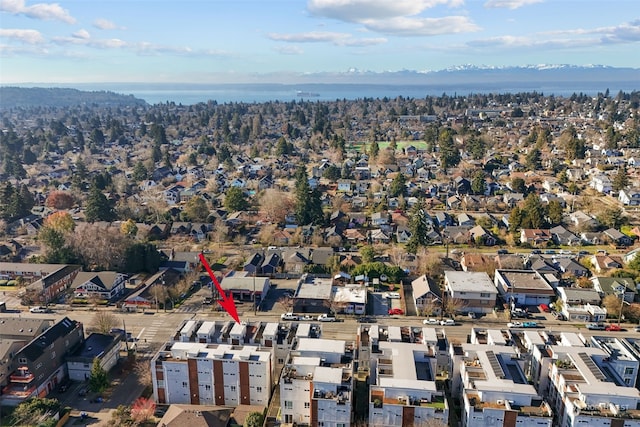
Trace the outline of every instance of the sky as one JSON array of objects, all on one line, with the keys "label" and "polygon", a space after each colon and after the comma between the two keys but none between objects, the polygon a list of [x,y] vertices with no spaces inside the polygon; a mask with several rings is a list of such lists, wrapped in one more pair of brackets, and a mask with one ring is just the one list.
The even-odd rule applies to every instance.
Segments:
[{"label": "sky", "polygon": [[380,72],[405,70],[420,71],[438,70],[465,65],[498,67],[544,64],[599,65],[640,68],[640,0],[172,0],[84,0],[49,2],[25,0],[0,0],[0,85],[34,83],[152,82],[228,83],[233,82],[293,82],[298,76],[319,73],[346,73],[352,70]]}]

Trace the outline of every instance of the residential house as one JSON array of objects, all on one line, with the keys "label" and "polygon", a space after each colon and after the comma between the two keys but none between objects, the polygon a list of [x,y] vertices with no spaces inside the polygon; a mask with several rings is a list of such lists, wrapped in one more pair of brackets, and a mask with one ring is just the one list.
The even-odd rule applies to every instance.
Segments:
[{"label": "residential house", "polygon": [[636,206],[640,205],[640,191],[632,189],[624,189],[619,191],[618,200],[627,206]]},{"label": "residential house", "polygon": [[27,286],[27,296],[30,300],[46,304],[53,301],[57,298],[69,288],[80,270],[80,266],[76,265],[58,265],[56,270],[32,283]]},{"label": "residential house", "polygon": [[247,259],[243,267],[243,271],[253,275],[257,274],[261,272],[261,266],[264,260],[263,254],[259,252],[253,252]]},{"label": "residential house", "polygon": [[536,246],[542,245],[550,241],[552,236],[550,230],[544,229],[530,229],[522,228],[520,235],[520,242]]},{"label": "residential house", "polygon": [[399,226],[396,228],[396,232],[395,234],[396,238],[396,242],[400,244],[405,244],[410,240],[411,236],[411,232],[408,227],[404,226]]},{"label": "residential house", "polygon": [[576,277],[586,277],[590,275],[590,270],[582,265],[571,258],[562,257],[557,260],[556,264],[558,268],[563,274],[567,274]]},{"label": "residential house", "polygon": [[596,272],[600,273],[608,271],[612,269],[618,269],[623,267],[622,257],[614,255],[593,255],[590,259],[591,264]]},{"label": "residential house", "polygon": [[479,253],[464,253],[460,258],[460,264],[463,271],[477,271],[492,272],[495,268],[495,263],[494,259],[487,255]]},{"label": "residential house", "polygon": [[334,303],[334,307],[342,313],[361,315],[365,314],[367,299],[367,290],[364,285],[354,284],[347,284],[343,286],[333,286],[333,292],[332,299]]},{"label": "residential house", "polygon": [[561,245],[567,245],[571,246],[580,244],[581,239],[574,234],[568,230],[563,226],[559,225],[559,226],[554,227],[549,230],[551,234],[553,240],[556,244]]},{"label": "residential house", "polygon": [[287,273],[292,274],[300,274],[304,273],[305,269],[311,262],[310,258],[311,256],[309,250],[299,249],[294,249],[286,251],[282,252],[282,257],[284,265],[284,269]]},{"label": "residential house", "polygon": [[562,312],[568,320],[584,321],[589,322],[596,322],[603,321],[606,317],[606,309],[600,307],[601,299],[600,294],[594,289],[574,287],[557,287],[557,293],[559,298],[562,302]]},{"label": "residential house", "polygon": [[425,275],[422,275],[411,282],[412,297],[415,302],[417,313],[420,315],[440,315],[442,311],[442,292],[438,284]]},{"label": "residential house", "polygon": [[265,255],[264,260],[261,265],[260,270],[262,274],[273,275],[279,271],[280,266],[282,262],[281,256],[276,252],[270,252]]},{"label": "residential house", "polygon": [[629,277],[611,277],[595,276],[591,278],[595,290],[599,292],[600,296],[603,298],[608,295],[615,295],[618,299],[623,295],[625,302],[632,303],[637,299],[637,288],[634,279]]},{"label": "residential house", "polygon": [[39,335],[16,353],[14,357],[17,366],[9,376],[9,382],[0,395],[0,401],[3,405],[14,406],[32,397],[45,397],[63,381],[66,375],[65,359],[79,347],[84,340],[83,324],[65,317]]},{"label": "residential house", "polygon": [[469,180],[461,176],[458,176],[454,178],[454,184],[455,190],[458,195],[467,194],[471,193],[471,184]]},{"label": "residential house", "polygon": [[490,232],[486,230],[482,227],[478,225],[474,227],[469,230],[469,239],[476,244],[488,246],[492,246],[496,244],[496,239]]},{"label": "residential house", "polygon": [[107,271],[101,272],[79,272],[76,276],[71,285],[74,290],[75,298],[87,298],[96,297],[104,300],[113,301],[117,299],[120,295],[124,293],[127,277],[125,274]]},{"label": "residential house", "polygon": [[605,194],[609,194],[613,191],[613,187],[611,181],[608,176],[601,174],[593,175],[589,183],[589,186],[599,192]]},{"label": "residential house", "polygon": [[569,214],[569,218],[572,223],[576,227],[581,230],[594,230],[599,226],[599,222],[592,216],[582,211],[576,211]]},{"label": "residential house", "polygon": [[444,276],[444,282],[446,298],[455,300],[460,302],[461,307],[456,310],[460,311],[468,311],[485,314],[493,311],[496,302],[497,290],[490,278],[486,272],[473,272],[445,271]]},{"label": "residential house", "polygon": [[606,238],[609,241],[613,244],[617,246],[629,246],[633,245],[634,239],[613,228],[610,228],[603,231],[602,233]]},{"label": "residential house", "polygon": [[66,357],[66,361],[68,376],[70,380],[83,382],[88,380],[91,375],[94,360],[98,360],[101,368],[108,373],[117,364],[120,357],[120,346],[123,336],[119,334],[112,335],[108,335],[97,333],[91,333],[86,339],[75,351]]},{"label": "residential house", "polygon": [[457,217],[457,222],[458,226],[464,226],[473,227],[475,224],[475,220],[466,213],[460,213]]}]

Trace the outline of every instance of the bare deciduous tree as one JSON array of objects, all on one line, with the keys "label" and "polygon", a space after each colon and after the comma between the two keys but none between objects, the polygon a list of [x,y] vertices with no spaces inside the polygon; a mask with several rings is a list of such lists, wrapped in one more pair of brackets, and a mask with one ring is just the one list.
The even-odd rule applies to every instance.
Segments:
[{"label": "bare deciduous tree", "polygon": [[73,252],[79,255],[86,266],[92,269],[119,270],[123,263],[122,255],[127,247],[131,242],[129,238],[121,233],[119,227],[94,223],[81,223],[75,228],[74,232],[67,235],[67,244],[72,248]]},{"label": "bare deciduous tree", "polygon": [[156,311],[159,307],[160,302],[164,305],[169,296],[169,294],[166,286],[159,284],[155,284],[150,289],[150,296],[154,299],[156,306]]},{"label": "bare deciduous tree", "polygon": [[138,383],[146,387],[150,387],[152,384],[152,378],[149,363],[146,361],[140,360],[135,363],[133,369]]},{"label": "bare deciduous tree", "polygon": [[278,302],[283,308],[285,312],[291,312],[292,309],[294,304],[294,299],[290,297],[286,296],[282,296],[284,297],[279,298]]},{"label": "bare deciduous tree", "polygon": [[114,328],[118,326],[118,320],[116,316],[112,313],[108,311],[99,311],[93,316],[91,324],[91,328],[97,332],[103,334],[107,334]]},{"label": "bare deciduous tree", "polygon": [[293,202],[290,194],[277,189],[269,188],[264,191],[264,193],[260,199],[260,208],[269,220],[275,223],[284,223],[285,217],[288,212],[292,212]]}]

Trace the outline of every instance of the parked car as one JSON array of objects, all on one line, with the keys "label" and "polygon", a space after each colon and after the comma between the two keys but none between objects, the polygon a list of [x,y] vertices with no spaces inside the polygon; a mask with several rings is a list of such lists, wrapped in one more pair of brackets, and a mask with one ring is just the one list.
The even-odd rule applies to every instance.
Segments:
[{"label": "parked car", "polygon": [[640,325],[639,325],[634,328],[635,332],[640,332]]},{"label": "parked car", "polygon": [[389,309],[388,314],[391,315],[403,315],[404,313],[404,311],[402,309],[398,308],[391,308],[393,309]]},{"label": "parked car", "polygon": [[32,313],[48,313],[51,311],[46,307],[40,306],[36,306],[31,308],[28,310]]},{"label": "parked car", "polygon": [[586,325],[587,329],[592,330],[605,330],[605,325],[600,323],[590,323]]},{"label": "parked car", "polygon": [[538,328],[538,326],[537,322],[531,321],[525,321],[527,322],[523,322],[522,325],[523,328]]},{"label": "parked car", "polygon": [[318,321],[323,322],[334,322],[336,321],[336,317],[332,316],[330,316],[327,314],[320,314],[317,318]]},{"label": "parked car", "polygon": [[64,383],[59,384],[57,391],[60,393],[63,393],[67,391],[69,386],[68,385],[66,382]]},{"label": "parked car", "polygon": [[546,304],[540,304],[538,307],[541,312],[550,312],[550,309],[548,305]]},{"label": "parked car", "polygon": [[289,312],[287,313],[283,313],[281,316],[281,320],[290,320],[295,321],[299,320],[299,316],[298,316],[293,313]]},{"label": "parked car", "polygon": [[361,323],[376,323],[377,319],[374,317],[368,316],[365,316],[358,318],[358,322]]},{"label": "parked car", "polygon": [[211,305],[213,302],[213,298],[209,297],[205,297],[203,301],[203,304],[207,305]]},{"label": "parked car", "polygon": [[444,319],[440,321],[440,325],[445,326],[455,326],[455,324],[456,324],[454,319]]},{"label": "parked car", "polygon": [[531,252],[531,254],[542,254],[542,251],[539,249],[533,249]]},{"label": "parked car", "polygon": [[86,387],[82,387],[78,392],[78,395],[82,397],[86,396],[88,393],[88,391]]},{"label": "parked car", "polygon": [[606,331],[621,331],[622,329],[619,325],[613,324],[609,324],[611,325],[607,325],[605,328]]},{"label": "parked car", "polygon": [[523,323],[515,321],[517,322],[511,322],[507,323],[507,327],[510,328],[518,328],[522,327],[522,324]]},{"label": "parked car", "polygon": [[498,255],[507,254],[509,254],[509,251],[506,249],[498,249],[497,252]]},{"label": "parked car", "polygon": [[437,319],[433,318],[423,319],[423,324],[428,325],[438,325],[439,323],[439,321]]},{"label": "parked car", "polygon": [[469,312],[468,313],[468,317],[471,319],[476,319],[477,317],[476,313],[471,311]]},{"label": "parked car", "polygon": [[397,292],[387,292],[383,294],[384,297],[390,299],[400,299],[400,294]]}]

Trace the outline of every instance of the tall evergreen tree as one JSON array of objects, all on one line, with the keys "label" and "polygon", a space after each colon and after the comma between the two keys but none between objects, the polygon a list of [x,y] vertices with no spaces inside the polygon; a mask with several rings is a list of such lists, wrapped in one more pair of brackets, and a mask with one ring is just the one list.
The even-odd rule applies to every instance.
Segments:
[{"label": "tall evergreen tree", "polygon": [[307,173],[304,165],[299,165],[296,171],[295,178],[295,194],[296,198],[294,211],[299,225],[307,225],[320,222],[323,218],[322,208],[320,198],[320,193],[316,190],[312,190],[309,184]]},{"label": "tall evergreen tree", "polygon": [[471,191],[475,194],[480,195],[484,195],[486,191],[487,186],[485,176],[483,170],[476,170],[473,175],[471,183]]},{"label": "tall evergreen tree", "polygon": [[619,192],[619,191],[624,189],[629,186],[630,182],[625,166],[618,169],[617,173],[614,178],[612,183],[612,187],[615,192]]},{"label": "tall evergreen tree", "polygon": [[430,231],[430,224],[427,212],[424,208],[424,202],[421,200],[412,207],[409,216],[410,220],[409,224],[409,228],[411,235],[406,245],[406,248],[409,253],[416,253],[419,247],[428,245],[429,241],[428,234]]},{"label": "tall evergreen tree", "polygon": [[441,166],[445,171],[451,167],[457,166],[461,160],[461,157],[459,151],[455,145],[453,139],[453,134],[450,129],[446,129],[441,131],[438,137],[440,156]]},{"label": "tall evergreen tree", "polygon": [[403,173],[398,172],[392,181],[388,189],[388,193],[390,197],[395,197],[404,196],[406,191],[406,179]]},{"label": "tall evergreen tree", "polygon": [[94,185],[91,189],[86,203],[85,212],[85,217],[88,222],[103,221],[111,222],[116,219],[116,215],[112,205],[103,193]]}]

